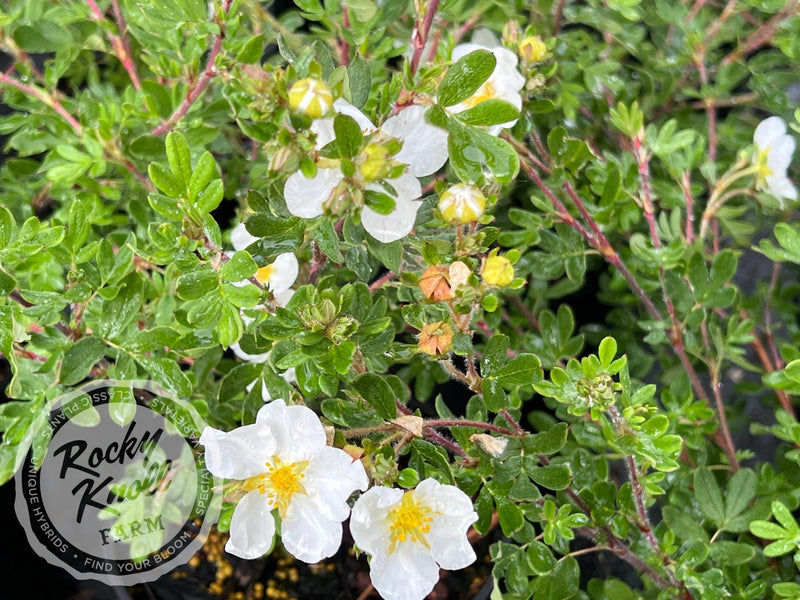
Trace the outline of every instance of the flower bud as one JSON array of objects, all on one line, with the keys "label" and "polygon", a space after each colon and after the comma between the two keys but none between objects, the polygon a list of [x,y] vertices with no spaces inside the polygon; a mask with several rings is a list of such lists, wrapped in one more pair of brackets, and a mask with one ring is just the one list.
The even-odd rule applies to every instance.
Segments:
[{"label": "flower bud", "polygon": [[325,115],[332,109],[333,103],[333,97],[330,88],[325,84],[318,80],[311,78],[306,78],[296,82],[291,88],[288,95],[290,107],[295,110],[302,112],[312,118],[319,118]]},{"label": "flower bud", "polygon": [[479,219],[484,213],[486,205],[486,199],[479,189],[470,185],[460,183],[452,186],[445,191],[439,199],[438,208],[444,220],[451,224],[460,225],[471,223]]},{"label": "flower bud", "polygon": [[518,49],[519,54],[523,60],[529,63],[541,61],[547,54],[547,48],[540,36],[536,35],[537,36],[529,36],[525,38],[518,44]]},{"label": "flower bud", "polygon": [[441,265],[435,265],[429,267],[422,276],[419,284],[422,291],[427,299],[437,302],[449,300],[455,297],[451,288],[449,277],[449,269]]},{"label": "flower bud", "polygon": [[486,260],[483,266],[481,273],[482,278],[487,284],[502,287],[509,286],[514,279],[514,268],[510,261],[504,257],[498,256],[494,250]]},{"label": "flower bud", "polygon": [[447,353],[451,349],[454,331],[448,323],[440,321],[424,325],[419,335],[419,341],[418,346],[420,351],[431,356],[439,356]]}]

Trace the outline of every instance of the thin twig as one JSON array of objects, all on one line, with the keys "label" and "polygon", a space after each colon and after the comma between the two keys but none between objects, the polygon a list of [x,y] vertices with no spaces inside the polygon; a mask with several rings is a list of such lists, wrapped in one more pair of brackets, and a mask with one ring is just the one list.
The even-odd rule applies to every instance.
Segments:
[{"label": "thin twig", "polygon": [[[194,86],[189,89],[183,102],[166,121],[152,130],[149,135],[159,136],[170,130],[188,111],[203,92],[217,73],[215,62],[221,50],[223,40],[225,36],[225,25],[221,20],[218,24],[220,30],[219,34],[214,35],[214,41],[207,62],[206,67]],[[224,15],[227,15],[232,0],[223,0],[222,10]]]},{"label": "thin twig", "polygon": [[417,73],[421,56],[427,41],[431,26],[439,5],[439,0],[429,0],[426,5],[424,18],[421,23],[417,20],[417,25],[412,33],[412,44],[414,49],[410,63],[410,71],[412,75]]},{"label": "thin twig", "polygon": [[0,73],[0,84],[7,84],[37,99],[49,107],[61,116],[70,126],[77,136],[82,136],[83,130],[81,125],[66,109],[58,100],[48,94],[33,87],[20,82],[4,73]]}]

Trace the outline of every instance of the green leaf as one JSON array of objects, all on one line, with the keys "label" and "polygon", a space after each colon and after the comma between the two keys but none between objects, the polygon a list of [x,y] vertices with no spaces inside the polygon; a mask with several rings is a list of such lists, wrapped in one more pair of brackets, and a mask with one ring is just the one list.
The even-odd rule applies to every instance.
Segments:
[{"label": "green leaf", "polygon": [[497,99],[488,99],[478,103],[479,104],[454,116],[463,123],[472,126],[489,126],[514,121],[520,117],[519,110],[511,104],[503,100]]},{"label": "green leaf", "polygon": [[739,469],[730,479],[725,497],[725,521],[729,521],[747,509],[756,492],[756,475],[751,469]]},{"label": "green leaf", "polygon": [[335,142],[340,158],[354,158],[358,153],[362,144],[363,136],[360,127],[353,117],[343,114],[337,114],[334,121]]},{"label": "green leaf", "polygon": [[[248,252],[242,250],[234,253],[229,260],[222,265],[219,272],[221,277],[230,282],[238,282],[248,278],[254,275],[259,268]],[[197,271],[202,273],[207,271]]]},{"label": "green leaf", "polygon": [[495,501],[497,508],[498,517],[504,536],[511,536],[515,532],[522,528],[524,521],[522,511],[518,505],[504,497],[496,496]]},{"label": "green leaf", "polygon": [[12,213],[4,206],[0,206],[0,250],[6,247],[13,238],[16,232],[16,224]]},{"label": "green leaf", "polygon": [[484,378],[481,383],[481,392],[485,403],[488,410],[496,412],[509,407],[507,396],[500,383],[493,379]]},{"label": "green leaf", "polygon": [[382,376],[374,373],[363,373],[353,381],[352,386],[374,409],[379,416],[384,419],[394,419],[397,415],[397,409],[395,401],[395,394],[391,387]]},{"label": "green leaf", "polygon": [[718,526],[725,520],[725,507],[721,492],[712,472],[703,466],[695,470],[694,481],[695,497],[703,513],[713,522]]},{"label": "green leaf", "polygon": [[6,296],[16,289],[17,283],[16,279],[10,275],[0,266],[0,296]]},{"label": "green leaf", "polygon": [[501,384],[510,386],[517,385],[531,385],[542,380],[541,362],[535,354],[524,353],[516,356],[493,376]]},{"label": "green leaf", "polygon": [[550,464],[550,465],[531,468],[525,470],[533,481],[539,485],[552,490],[562,490],[569,486],[572,476],[570,467],[565,464]]},{"label": "green leaf", "polygon": [[371,237],[367,237],[367,245],[371,254],[377,258],[386,268],[397,274],[401,271],[403,259],[403,244],[401,240],[388,243],[383,243]]},{"label": "green leaf", "polygon": [[184,274],[179,277],[177,283],[177,293],[180,298],[188,300],[200,298],[219,287],[219,278],[217,273],[208,268],[203,268]]},{"label": "green leaf", "polygon": [[614,338],[610,337],[605,337],[600,343],[598,349],[598,357],[600,360],[603,367],[607,369],[613,361],[617,351],[617,344]]},{"label": "green leaf", "polygon": [[558,423],[546,431],[525,436],[522,441],[523,448],[526,454],[537,454],[552,455],[559,451],[566,443],[568,428],[567,423]]},{"label": "green leaf", "polygon": [[216,179],[209,183],[205,190],[200,193],[195,204],[200,212],[204,214],[207,214],[217,208],[222,200],[224,192],[224,187],[221,179]]},{"label": "green leaf", "polygon": [[365,204],[377,213],[383,215],[389,215],[394,211],[396,204],[395,198],[385,193],[372,190],[366,190],[364,193]]},{"label": "green leaf", "polygon": [[111,340],[122,333],[132,320],[141,313],[141,308],[145,299],[144,282],[138,273],[132,272],[121,281],[121,289],[113,299],[104,302],[100,333]]},{"label": "green leaf", "polygon": [[[362,108],[369,98],[371,83],[371,70],[368,62],[358,55],[353,57],[347,68],[349,77],[351,93],[351,103],[357,108]],[[372,8],[373,13],[376,7],[374,3],[370,1],[365,3]],[[358,19],[363,21],[365,19]]]},{"label": "green leaf", "polygon": [[491,75],[496,66],[496,58],[489,50],[477,50],[464,56],[449,68],[440,85],[438,99],[440,105],[446,107],[454,105],[472,96]]},{"label": "green leaf", "polygon": [[205,151],[197,162],[193,170],[188,184],[189,200],[193,202],[212,180],[216,174],[216,162],[210,152]]},{"label": "green leaf", "polygon": [[531,597],[552,600],[568,600],[574,597],[579,591],[580,572],[577,561],[572,556],[567,556],[556,563],[555,569],[551,572],[537,577],[531,589]]},{"label": "green leaf", "polygon": [[173,131],[167,134],[165,147],[170,170],[175,177],[185,189],[191,179],[192,171],[190,150],[185,137],[179,132]]},{"label": "green leaf", "polygon": [[793,536],[800,537],[800,529],[790,510],[781,501],[773,501],[771,506],[773,515],[783,528]]},{"label": "green leaf", "polygon": [[324,254],[333,262],[337,264],[341,264],[345,260],[340,250],[339,242],[339,238],[330,219],[321,219],[313,231],[315,241]]},{"label": "green leaf", "polygon": [[488,167],[495,179],[501,183],[509,183],[515,179],[519,171],[520,164],[518,155],[508,143],[484,131],[467,127],[450,127],[450,134],[448,138],[448,151],[451,165],[457,175],[463,182],[473,184],[485,178],[484,167]]},{"label": "green leaf", "polygon": [[170,172],[157,163],[151,163],[148,168],[148,175],[155,185],[165,194],[171,198],[181,198],[185,192],[185,188],[181,181]]},{"label": "green leaf", "polygon": [[717,541],[710,546],[710,552],[713,559],[722,565],[729,566],[737,565],[746,563],[755,556],[755,549],[751,544],[740,543],[729,541]]},{"label": "green leaf", "polygon": [[187,375],[181,370],[179,365],[174,359],[168,358],[158,358],[142,356],[138,356],[134,358],[144,369],[148,376],[152,377],[159,384],[185,398],[191,397],[192,389],[192,385]]},{"label": "green leaf", "polygon": [[44,19],[38,19],[35,23],[28,25],[19,25],[13,32],[13,39],[22,51],[33,53],[42,53],[53,52],[72,45],[72,37],[68,28],[59,23]]},{"label": "green leaf", "polygon": [[662,508],[662,517],[667,525],[679,539],[689,542],[698,541],[708,543],[708,536],[704,529],[698,525],[697,521],[693,519],[679,508],[674,506],[669,505]]},{"label": "green leaf", "polygon": [[60,378],[60,382],[64,385],[74,385],[85,379],[93,367],[105,356],[106,345],[101,339],[91,336],[79,340],[67,350],[61,363]]}]

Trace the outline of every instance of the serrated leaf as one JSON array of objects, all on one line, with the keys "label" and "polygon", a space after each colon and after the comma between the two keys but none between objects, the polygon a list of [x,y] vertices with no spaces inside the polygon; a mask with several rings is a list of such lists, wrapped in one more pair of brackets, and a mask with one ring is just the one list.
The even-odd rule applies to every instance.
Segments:
[{"label": "serrated leaf", "polygon": [[491,75],[496,66],[496,58],[489,50],[477,50],[464,56],[449,68],[440,85],[438,99],[440,105],[446,107],[454,105],[472,96]]}]

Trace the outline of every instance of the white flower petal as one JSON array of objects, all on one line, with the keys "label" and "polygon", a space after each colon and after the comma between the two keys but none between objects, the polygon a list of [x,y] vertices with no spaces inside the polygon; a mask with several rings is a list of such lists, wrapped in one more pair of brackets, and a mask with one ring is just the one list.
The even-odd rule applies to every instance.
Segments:
[{"label": "white flower petal", "polygon": [[254,490],[243,497],[234,510],[231,520],[230,531],[230,538],[225,547],[227,552],[245,559],[252,559],[259,558],[270,549],[275,531],[275,524],[266,495]]},{"label": "white flower petal", "polygon": [[441,168],[447,160],[448,156],[447,144],[448,140],[448,131],[426,123],[424,119],[426,108],[418,105],[412,105],[404,109],[395,116],[390,118],[382,125],[381,130],[385,134],[403,141],[403,147],[393,158],[399,162],[409,165],[410,172],[417,177],[421,177],[433,174]]},{"label": "white flower petal", "polygon": [[315,147],[318,151],[326,145],[335,139],[335,134],[333,124],[334,118],[326,118],[324,119],[315,119],[312,123],[309,129],[316,134]]},{"label": "white flower petal", "polygon": [[282,399],[278,399],[262,406],[257,415],[256,424],[268,428],[276,442],[275,454],[285,463],[293,463],[308,459],[326,445],[326,438],[324,429],[317,415],[309,408],[302,406],[287,406]]},{"label": "white flower petal", "polygon": [[278,255],[271,265],[272,271],[267,281],[267,285],[274,294],[283,293],[293,285],[297,278],[299,271],[299,264],[294,253],[289,252]]},{"label": "white flower petal", "polygon": [[292,288],[284,291],[280,292],[274,294],[276,303],[279,305],[277,306],[285,307],[291,299],[295,292]]},{"label": "white flower petal", "polygon": [[786,134],[787,128],[785,121],[781,118],[777,116],[772,116],[760,122],[754,132],[754,142],[759,148],[763,150],[773,145],[775,141]]},{"label": "white flower petal", "polygon": [[420,483],[414,491],[414,499],[421,505],[429,507],[437,515],[431,523],[431,527],[426,539],[430,545],[430,553],[442,568],[453,570],[463,568],[475,561],[476,555],[467,538],[467,530],[471,524],[478,520],[478,516],[469,497],[455,486],[441,484],[436,480],[429,478]]},{"label": "white flower petal", "polygon": [[242,350],[240,344],[237,342],[229,346],[229,347],[237,357],[247,362],[258,364],[264,363],[268,359],[270,352],[268,351],[264,353],[256,354],[250,354]]},{"label": "white flower petal", "polygon": [[330,519],[319,511],[319,504],[309,497],[301,494],[294,494],[281,527],[281,539],[287,551],[298,559],[308,563],[315,563],[336,553],[341,543],[342,531],[341,522],[345,519],[346,515],[341,519]]},{"label": "white flower petal", "polygon": [[284,189],[284,195],[287,207],[290,213],[295,216],[308,219],[323,215],[322,205],[330,196],[343,177],[339,169],[318,169],[315,177],[308,179],[299,171],[287,178]]},{"label": "white flower petal", "polygon": [[342,98],[335,100],[333,106],[337,113],[346,115],[351,117],[357,122],[361,129],[363,134],[373,133],[378,129],[373,122],[360,110]]},{"label": "white flower petal", "polygon": [[381,486],[371,488],[357,499],[352,509],[350,523],[350,531],[357,546],[363,551],[375,556],[385,555],[388,550],[390,542],[388,516],[390,509],[399,502],[403,495],[403,490]]},{"label": "white flower petal", "polygon": [[231,243],[236,251],[242,250],[258,240],[258,238],[250,234],[246,229],[244,223],[237,224],[231,232]]},{"label": "white flower petal", "polygon": [[791,163],[796,144],[795,139],[791,136],[786,135],[775,139],[769,149],[767,156],[767,166],[775,173],[785,173]]},{"label": "white flower petal", "polygon": [[[389,243],[403,238],[412,230],[416,219],[416,215],[421,203],[415,200],[421,195],[421,187],[418,180],[411,173],[406,173],[387,182],[394,187],[397,194],[395,198],[395,209],[389,215],[382,215],[367,207],[363,208],[361,214],[362,225],[369,234],[382,243]],[[368,184],[365,188],[386,193],[383,188],[375,184]]]},{"label": "white flower petal", "polygon": [[477,50],[490,50],[490,48],[484,45],[475,43],[463,43],[455,46],[452,51],[451,58],[453,62],[457,62],[461,58],[466,55]]},{"label": "white flower petal", "polygon": [[268,459],[274,454],[276,447],[276,441],[269,429],[257,424],[253,424],[237,428],[229,432],[225,432],[209,427],[204,428],[199,441],[205,447],[205,457],[207,468],[213,475],[227,479],[241,480],[263,473]]},{"label": "white flower petal", "polygon": [[766,178],[766,182],[770,193],[775,197],[780,200],[784,199],[797,200],[798,194],[796,187],[792,183],[785,175],[780,176],[771,176]]},{"label": "white flower petal", "polygon": [[350,509],[346,501],[355,490],[365,490],[369,482],[363,465],[341,449],[325,446],[311,459],[304,473],[307,487],[314,488],[317,498],[324,498],[324,502],[318,507],[319,512],[328,518],[342,521],[350,515]]},{"label": "white flower petal", "polygon": [[400,547],[396,552],[388,556],[384,554],[375,556],[370,563],[370,577],[373,585],[384,600],[423,600],[433,589],[439,579],[439,567],[423,546],[411,544]]}]

